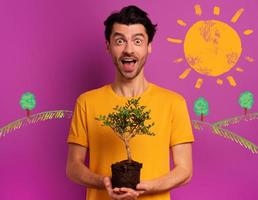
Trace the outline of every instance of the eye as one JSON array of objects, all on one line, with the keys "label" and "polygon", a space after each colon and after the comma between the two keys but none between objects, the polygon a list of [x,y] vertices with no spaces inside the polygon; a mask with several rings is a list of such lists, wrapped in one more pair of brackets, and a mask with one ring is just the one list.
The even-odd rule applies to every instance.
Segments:
[{"label": "eye", "polygon": [[125,41],[123,39],[119,38],[115,40],[116,44],[118,45],[122,45]]},{"label": "eye", "polygon": [[142,40],[140,39],[135,39],[134,43],[136,44],[134,45],[140,46],[142,44]]}]

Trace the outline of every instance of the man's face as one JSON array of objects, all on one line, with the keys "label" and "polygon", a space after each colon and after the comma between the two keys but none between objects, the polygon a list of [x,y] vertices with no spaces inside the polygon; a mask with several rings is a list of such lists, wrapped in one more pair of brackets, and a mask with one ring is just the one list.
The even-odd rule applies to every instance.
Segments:
[{"label": "man's face", "polygon": [[107,42],[107,48],[111,55],[114,63],[116,66],[119,73],[118,75],[127,80],[131,80],[138,76],[139,74],[143,75],[143,67],[145,63],[146,59],[148,55],[151,51],[151,44],[148,44],[148,36],[143,25],[139,24],[126,25],[122,24],[114,23],[112,31],[110,38],[110,42]]}]

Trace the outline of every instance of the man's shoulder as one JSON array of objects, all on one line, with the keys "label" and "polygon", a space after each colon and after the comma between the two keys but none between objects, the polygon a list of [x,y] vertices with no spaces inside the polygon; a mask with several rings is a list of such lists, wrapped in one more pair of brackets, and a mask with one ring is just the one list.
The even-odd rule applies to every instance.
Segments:
[{"label": "man's shoulder", "polygon": [[185,100],[183,96],[179,93],[175,91],[168,89],[164,87],[159,86],[155,84],[151,84],[153,85],[153,93],[157,95],[158,97],[164,99],[162,98],[169,100],[173,100],[173,101],[177,100],[179,101],[183,101]]}]

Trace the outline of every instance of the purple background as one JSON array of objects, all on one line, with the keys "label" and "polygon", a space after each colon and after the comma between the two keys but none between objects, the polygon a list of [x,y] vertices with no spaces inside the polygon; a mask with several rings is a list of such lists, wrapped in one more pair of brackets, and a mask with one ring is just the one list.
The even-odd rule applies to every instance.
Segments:
[{"label": "purple background", "polygon": [[[72,110],[76,99],[84,91],[98,87],[113,80],[114,67],[105,49],[103,21],[113,10],[117,10],[126,5],[135,4],[146,10],[150,15],[153,22],[158,23],[158,30],[153,43],[153,51],[145,67],[148,80],[166,88],[177,91],[184,95],[187,100],[190,114],[192,119],[198,119],[193,110],[194,101],[202,95],[209,101],[210,113],[205,119],[209,123],[239,115],[243,113],[237,101],[240,93],[248,89],[258,95],[256,59],[258,46],[258,22],[257,1],[228,1],[189,0],[137,1],[127,1],[111,0],[107,1],[35,0],[0,0],[0,63],[1,75],[0,84],[1,98],[0,109],[1,113],[0,127],[25,116],[25,112],[20,108],[19,99],[24,92],[30,91],[36,95],[37,106],[31,113],[61,109]],[[5,200],[28,199],[26,200],[85,199],[84,187],[76,185],[68,180],[65,175],[65,167],[67,150],[66,139],[71,119],[62,119],[43,122],[22,128],[8,134],[0,139],[0,199]],[[206,131],[199,132],[195,130],[196,141],[193,146],[194,162],[194,175],[192,181],[186,186],[172,191],[173,200],[207,199],[212,200],[227,200],[258,199],[257,187],[258,183],[258,157],[238,144]],[[167,41],[167,37],[171,37],[183,39],[189,27],[195,22],[202,19],[217,19],[225,22],[232,26],[240,35],[242,42],[243,52],[237,65],[245,70],[242,74],[233,70],[221,76],[225,83],[221,86],[216,84],[216,78],[201,76],[193,71],[184,81],[177,78],[187,67],[186,63],[175,64],[173,60],[184,56],[182,44],[173,44]],[[231,126],[228,128],[258,145],[258,130],[257,121],[250,121]],[[236,11],[242,7],[246,10],[236,24],[231,25],[230,20]],[[201,5],[203,13],[202,17],[197,17],[194,12],[194,6],[197,2]],[[231,87],[224,78],[228,75],[232,75],[237,83],[237,87]],[[204,77],[204,83],[201,89],[194,89],[195,80],[200,77]],[[218,6],[222,9],[219,17],[213,17],[213,6]],[[176,19],[183,19],[189,26],[181,27],[176,23]],[[241,33],[248,28],[253,29],[254,33],[249,36],[245,36]],[[256,60],[251,63],[244,60],[244,56],[251,56]],[[256,101],[251,112],[258,112]]]}]

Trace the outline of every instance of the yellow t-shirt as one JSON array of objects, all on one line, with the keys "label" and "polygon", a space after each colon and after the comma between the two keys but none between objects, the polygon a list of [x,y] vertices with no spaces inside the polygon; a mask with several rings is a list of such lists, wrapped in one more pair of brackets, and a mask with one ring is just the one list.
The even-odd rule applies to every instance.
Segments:
[{"label": "yellow t-shirt", "polygon": [[[156,134],[155,136],[139,135],[131,139],[129,144],[131,149],[132,159],[143,164],[141,171],[141,180],[147,180],[160,177],[170,171],[170,163],[169,150],[171,146],[182,143],[190,142],[194,141],[191,125],[187,109],[186,103],[183,97],[176,93],[150,83],[148,87],[140,96],[140,105],[146,106],[146,111],[151,110],[150,114],[151,120],[147,120],[146,124],[154,122],[155,124],[150,130]],[[72,119],[71,126],[68,138],[68,143],[75,143],[86,147],[89,151],[89,166],[90,170],[98,174],[107,176],[111,176],[111,164],[123,160],[127,159],[126,151],[123,143],[110,127],[101,126],[101,122],[96,120],[95,117],[113,112],[113,108],[117,106],[123,106],[128,99],[122,96],[118,96],[112,89],[111,85],[106,85],[100,88],[81,94],[77,100]],[[108,200],[109,198],[105,190],[91,189],[87,189],[87,200]],[[138,199],[145,200],[169,200],[170,196],[169,192],[150,196],[142,196]]]}]

